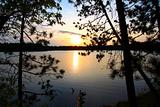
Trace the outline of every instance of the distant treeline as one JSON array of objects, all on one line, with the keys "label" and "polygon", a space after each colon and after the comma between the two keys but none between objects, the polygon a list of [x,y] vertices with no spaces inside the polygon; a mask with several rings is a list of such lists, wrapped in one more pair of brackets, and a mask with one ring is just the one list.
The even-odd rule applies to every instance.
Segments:
[{"label": "distant treeline", "polygon": [[[119,45],[115,45],[101,46],[46,46],[39,44],[28,43],[24,43],[22,47],[23,47],[23,51],[55,51],[72,50],[94,50],[92,51],[97,50],[123,50],[123,46]],[[129,46],[131,50],[134,50],[138,51],[136,50],[149,51],[155,51],[160,52],[160,43],[156,42],[138,42],[134,43],[129,45]],[[18,43],[0,43],[0,51],[3,52],[18,52],[20,49],[20,44]]]}]

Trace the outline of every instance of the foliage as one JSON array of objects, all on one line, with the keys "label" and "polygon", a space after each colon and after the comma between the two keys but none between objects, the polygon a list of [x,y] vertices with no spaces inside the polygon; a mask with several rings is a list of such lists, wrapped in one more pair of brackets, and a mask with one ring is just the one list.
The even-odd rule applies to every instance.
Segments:
[{"label": "foliage", "polygon": [[[27,54],[23,55],[23,96],[23,102],[24,106],[29,106],[41,101],[41,97],[38,96],[44,96],[47,98],[49,98],[49,101],[52,101],[57,94],[56,90],[54,88],[50,82],[50,80],[49,79],[59,79],[63,78],[65,72],[63,69],[59,69],[58,66],[58,65],[60,61],[56,59],[50,55],[45,55],[35,56],[30,54]],[[3,66],[1,70],[0,71],[0,87],[1,92],[0,94],[1,98],[0,98],[3,103],[0,103],[0,106],[7,105],[12,106],[16,106],[18,105],[17,94],[17,85],[18,61],[17,63],[18,55],[15,54],[17,53],[4,53],[6,54],[2,54],[0,60],[0,66]],[[37,88],[39,85],[39,90],[37,91],[28,89],[27,84],[24,82],[30,82],[36,85],[35,80],[38,81]],[[49,78],[48,77],[49,75],[51,77]],[[47,76],[47,80],[46,79]]]},{"label": "foliage", "polygon": [[156,14],[157,14],[156,11],[156,6],[154,2],[154,0],[129,0],[131,1],[125,0],[127,2],[123,2],[125,3],[125,9],[126,9],[125,11],[126,15],[129,20],[128,23],[129,33],[132,34],[136,34],[149,35],[151,39],[153,37],[151,36],[152,34],[154,38],[157,35],[158,29],[157,30],[158,24],[158,20]]},{"label": "foliage", "polygon": [[18,105],[18,100],[13,97],[16,96],[16,91],[15,82],[16,84],[14,77],[13,76],[11,77],[7,77],[1,76],[0,79],[0,94],[1,98],[0,96],[1,103],[0,101],[0,106],[11,106],[9,107],[13,106],[11,107],[16,107],[17,103]]},{"label": "foliage", "polygon": [[[40,58],[35,57],[37,56],[32,55],[28,54],[30,55],[25,55],[24,58],[23,63],[24,63],[23,65],[25,70],[24,72],[30,73],[34,75],[37,75],[42,76],[48,74],[56,75],[55,76],[57,79],[59,78],[62,78],[65,71],[62,69],[58,70],[58,66],[57,65],[60,61],[56,59],[50,55],[46,56],[48,55],[43,55],[38,57]],[[33,70],[37,69],[41,72],[35,72],[37,73],[28,72]]]},{"label": "foliage", "polygon": [[160,72],[159,68],[160,64],[160,56],[155,54],[151,54],[151,56],[150,54],[148,58],[146,58],[146,59],[143,66],[144,68],[147,72],[148,73],[151,75],[150,78],[151,76],[152,84],[153,82],[156,88],[160,88]]},{"label": "foliage", "polygon": [[[107,46],[110,41],[115,39],[115,36],[113,30],[109,27],[108,26],[108,22],[101,6],[101,1],[97,0],[76,0],[71,2],[74,3],[74,6],[77,7],[78,15],[81,17],[80,22],[74,22],[75,26],[76,27],[80,30],[86,29],[87,30],[87,34],[86,35],[82,35],[83,40],[84,39],[89,37],[91,39],[90,43],[85,43],[86,45],[101,46]],[[112,11],[111,4],[111,0],[104,1],[104,2],[106,9],[107,12],[111,12]],[[88,19],[83,24],[83,18]]]},{"label": "foliage", "polygon": [[77,107],[83,107],[84,104],[86,99],[85,96],[87,95],[85,91],[79,90],[79,92],[77,100]]},{"label": "foliage", "polygon": [[[23,34],[29,39],[34,43],[33,38],[37,38],[37,44],[48,45],[49,43],[48,39],[49,39],[54,35],[51,33],[49,33],[43,29],[43,30],[39,27],[46,26],[51,26],[55,24],[59,24],[63,25],[65,23],[61,21],[62,16],[60,13],[61,9],[60,4],[59,5],[60,0],[11,0],[1,0],[0,3],[0,34],[1,38],[6,36],[9,37],[13,38],[17,40]],[[27,80],[29,79],[27,78],[33,79],[33,75],[40,76],[41,78],[46,74],[49,72],[50,75],[53,74],[55,78],[55,79],[62,78],[65,71],[61,69],[61,70],[58,71],[58,66],[59,60],[56,59],[49,55],[49,56],[44,55],[37,58],[35,56],[29,55],[25,54],[23,54],[23,63],[22,67],[23,75],[23,82]],[[48,96],[53,97],[53,91],[52,87],[48,81],[46,85],[43,81],[41,85],[45,88],[43,88],[44,92],[40,93],[32,92],[28,90],[25,84],[23,84],[23,95],[23,100],[25,105],[31,104],[37,101],[39,101],[39,99],[37,99],[37,95],[44,95]],[[8,72],[10,74],[14,75],[15,79],[17,77],[18,71],[18,62],[16,62],[17,58],[18,55],[10,54],[4,54],[5,56],[0,59],[0,62],[8,67],[13,68],[13,69],[6,70],[2,73]],[[31,70],[37,69],[41,72],[35,73]],[[18,87],[16,83],[15,85],[12,86]],[[14,92],[17,88],[13,88]],[[22,27],[24,23],[24,29]],[[8,90],[7,87],[4,89]],[[10,41],[8,42],[14,42],[12,41],[8,40]],[[17,84],[17,78],[15,81],[16,81]],[[3,74],[1,75],[4,76]],[[24,18],[24,22],[23,21]]]},{"label": "foliage", "polygon": [[[119,30],[117,17],[116,12],[116,8],[114,8],[115,1],[113,0],[102,0],[104,1],[98,0],[69,0],[77,9],[78,15],[81,17],[80,22],[74,22],[75,26],[79,28],[79,30],[81,30],[85,29],[89,32],[85,35],[82,35],[82,39],[87,37],[91,38],[91,43],[87,44],[87,43],[84,44],[90,45],[103,46],[109,44],[112,39],[113,44],[119,44],[120,41],[117,41],[117,37],[112,27],[108,24],[110,20],[111,21],[113,26],[117,33],[118,34],[119,34]],[[154,3],[154,0],[153,1],[149,0],[124,0],[125,13],[126,17],[127,25],[128,29],[129,39],[131,43],[135,41],[138,37],[147,35],[149,35],[145,37],[148,38],[148,37],[152,39],[156,37],[157,36],[158,28],[158,22],[157,13],[156,3]],[[104,6],[105,10],[102,10]],[[85,18],[85,22],[84,20],[83,22],[83,18]],[[113,18],[113,14],[115,14],[114,16]],[[106,18],[109,17],[110,19]],[[87,17],[88,20],[86,20]]]},{"label": "foliage", "polygon": [[1,0],[0,3],[0,11],[1,9],[0,16],[0,22],[1,24],[0,29],[1,33],[0,31],[1,36],[11,36],[16,39],[18,38],[20,32],[21,20],[22,16],[26,17],[25,18],[25,27],[24,31],[23,31],[27,38],[28,37],[30,39],[32,38],[29,36],[35,35],[37,38],[38,39],[43,37],[43,39],[47,37],[48,36],[49,38],[52,37],[52,33],[48,34],[47,33],[46,31],[40,31],[40,29],[37,29],[38,26],[43,25],[48,25],[52,26],[54,24],[59,24],[63,25],[65,23],[61,21],[62,16],[59,11],[63,8],[60,7],[59,1],[51,0],[20,0],[22,1],[16,0]]},{"label": "foliage", "polygon": [[[79,28],[79,30],[85,29],[88,31],[86,35],[82,35],[82,38],[85,39],[88,37],[91,39],[89,44],[85,43],[85,45],[90,46],[105,46],[110,43],[112,43],[109,41],[112,41],[113,45],[118,45],[121,43],[120,42],[117,37],[110,23],[110,28],[108,25],[109,21],[111,21],[117,34],[119,35],[119,28],[117,24],[119,23],[116,15],[112,16],[112,14],[116,13],[116,9],[111,7],[114,7],[115,1],[113,0],[102,0],[104,1],[98,0],[69,0],[77,9],[78,14],[81,18],[80,17],[80,22],[74,22],[75,26]],[[153,40],[157,34],[158,30],[158,22],[157,15],[156,11],[157,11],[156,5],[153,1],[149,0],[124,0],[124,4],[126,19],[128,32],[130,43],[135,43],[135,39],[141,36],[149,35],[145,38],[151,38],[151,40]],[[113,59],[109,61],[110,68],[115,72],[112,74],[119,74],[118,71],[120,71],[124,68],[123,65],[123,60],[119,61],[122,65],[117,72],[117,68],[115,70],[116,60],[114,56],[111,58]],[[140,62],[144,60],[143,54],[141,54],[138,52],[133,52],[133,58],[135,58]],[[96,57],[100,62],[99,57],[99,56],[103,56],[105,51],[103,51]],[[81,55],[89,55],[90,51],[85,53],[81,53]],[[83,21],[83,18],[88,18],[88,20],[87,21]],[[103,6],[104,8],[106,10],[103,10]],[[135,67],[134,65],[133,63],[133,67]],[[110,19],[106,18],[109,17]]]}]

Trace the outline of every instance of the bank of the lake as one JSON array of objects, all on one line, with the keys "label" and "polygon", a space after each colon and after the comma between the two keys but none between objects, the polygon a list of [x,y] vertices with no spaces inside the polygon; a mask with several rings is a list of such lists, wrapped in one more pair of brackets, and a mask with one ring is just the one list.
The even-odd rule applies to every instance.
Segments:
[{"label": "bank of the lake", "polygon": [[[149,91],[144,93],[143,92],[137,96],[137,101],[138,107],[160,107],[160,102],[159,101],[152,92]],[[122,101],[118,103],[113,107],[129,107],[129,102],[127,101]],[[158,93],[160,96],[160,90],[159,88]]]}]

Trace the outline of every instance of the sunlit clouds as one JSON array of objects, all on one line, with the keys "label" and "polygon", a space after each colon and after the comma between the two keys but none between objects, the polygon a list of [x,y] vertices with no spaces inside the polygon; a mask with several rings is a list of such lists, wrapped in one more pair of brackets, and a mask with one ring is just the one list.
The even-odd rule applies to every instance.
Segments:
[{"label": "sunlit clouds", "polygon": [[81,37],[82,34],[68,31],[55,31],[53,34],[53,38],[50,39],[50,41],[51,45],[56,46],[83,46],[84,42],[82,38]]}]

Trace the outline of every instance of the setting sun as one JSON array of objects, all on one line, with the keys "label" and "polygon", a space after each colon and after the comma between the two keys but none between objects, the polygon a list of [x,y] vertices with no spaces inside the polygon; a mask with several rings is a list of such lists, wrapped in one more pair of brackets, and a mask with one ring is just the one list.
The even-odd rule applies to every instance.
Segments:
[{"label": "setting sun", "polygon": [[75,35],[71,37],[71,41],[73,44],[74,45],[79,45],[81,42],[81,37],[76,35]]}]

